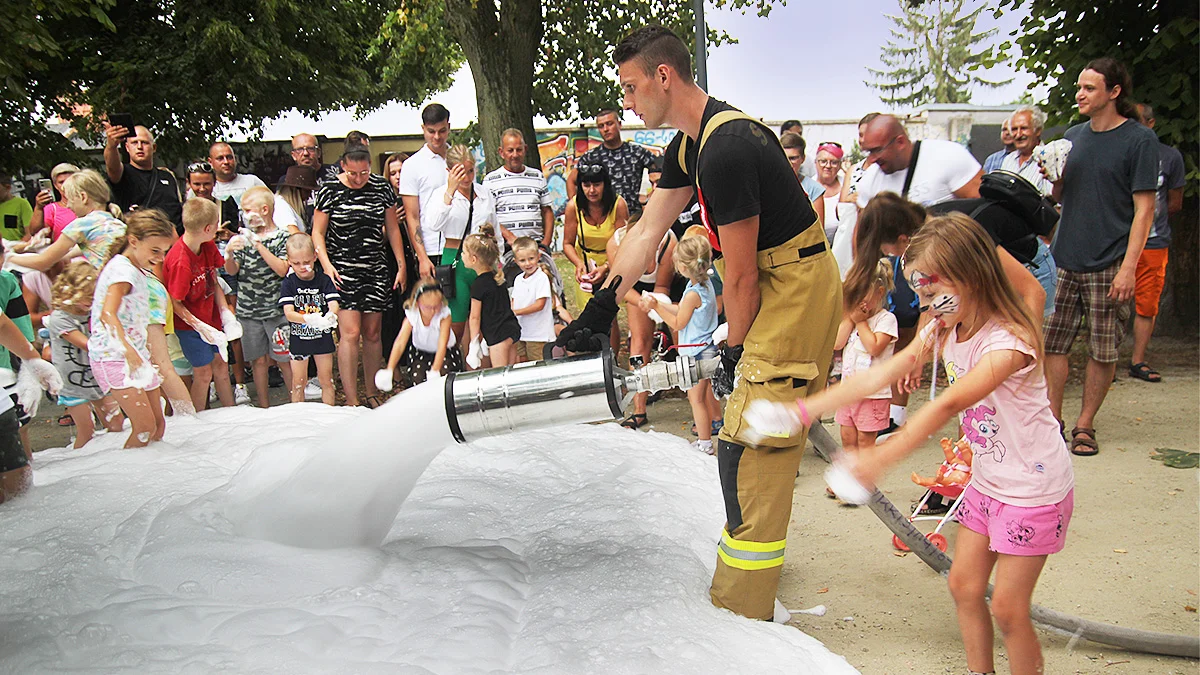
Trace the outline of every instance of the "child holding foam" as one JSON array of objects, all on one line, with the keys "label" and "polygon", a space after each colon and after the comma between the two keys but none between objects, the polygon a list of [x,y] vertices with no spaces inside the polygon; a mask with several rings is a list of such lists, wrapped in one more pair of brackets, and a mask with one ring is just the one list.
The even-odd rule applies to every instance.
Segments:
[{"label": "child holding foam", "polygon": [[214,383],[221,405],[228,408],[234,405],[234,395],[230,384],[227,357],[228,341],[241,338],[241,327],[228,305],[225,294],[218,282],[217,270],[224,268],[224,260],[214,242],[220,227],[220,209],[216,203],[200,198],[191,198],[184,204],[182,216],[184,232],[171,248],[163,263],[164,281],[171,298],[175,319],[175,332],[184,353],[193,370],[191,393],[193,405],[197,411],[204,411],[208,404],[209,383]]},{"label": "child holding foam", "polygon": [[289,351],[291,355],[291,399],[293,403],[303,402],[310,358],[315,361],[322,394],[322,402],[328,405],[335,405],[335,390],[333,382],[333,353],[335,349],[332,331],[336,328],[340,294],[331,280],[318,265],[313,239],[303,232],[288,236],[286,244],[287,262],[292,271],[281,282],[278,302],[289,324]]},{"label": "child holding foam", "polygon": [[[671,328],[679,331],[680,341],[679,353],[700,360],[716,356],[717,350],[712,337],[718,325],[716,294],[708,274],[712,263],[712,249],[706,237],[686,237],[677,244],[674,253],[675,270],[689,280],[679,304],[661,302],[652,294],[644,294],[638,305],[645,311],[655,310]],[[723,411],[712,391],[710,380],[704,379],[686,392],[692,409],[698,440],[693,443],[693,448],[711,455],[716,454],[711,438],[723,427]]]},{"label": "child holding foam", "polygon": [[147,340],[149,320],[149,290],[146,272],[164,259],[175,237],[175,225],[158,209],[141,209],[125,216],[126,233],[114,242],[109,260],[100,272],[91,309],[91,332],[87,344],[89,361],[93,375],[101,390],[112,395],[133,426],[124,448],[142,447],[153,441],[161,440],[165,427],[159,388],[161,379],[151,364]]},{"label": "child holding foam", "polygon": [[[791,403],[756,401],[745,412],[745,421],[761,435],[788,434],[813,423],[824,412],[855,402],[914,371],[928,352],[940,348],[950,386],[915,414],[901,429],[875,448],[860,448],[854,459],[834,467],[827,476],[841,496],[864,503],[882,474],[921,445],[956,413],[974,456],[972,483],[964,492],[956,518],[960,524],[949,581],[971,674],[994,673],[993,618],[1002,633],[1012,674],[1029,675],[1044,672],[1042,652],[1030,616],[1031,596],[1049,554],[1062,551],[1073,510],[1074,479],[1071,459],[1049,401],[1047,383],[1039,363],[1043,355],[1041,323],[1008,280],[991,237],[967,215],[956,213],[930,219],[908,244],[903,269],[923,305],[928,305],[933,320],[902,353],[812,397]],[[993,568],[996,572],[990,608],[986,595]]]},{"label": "child holding foam", "polygon": [[441,288],[436,279],[424,278],[416,284],[404,306],[404,318],[401,329],[393,345],[387,366],[376,374],[376,386],[382,390],[389,391],[393,388],[393,373],[410,341],[413,348],[408,351],[409,357],[406,379],[414,385],[426,381],[429,372],[443,374],[462,371],[464,367],[462,355],[456,343],[456,337],[451,329],[452,323],[451,309],[446,302]]},{"label": "child holding foam", "polygon": [[485,224],[478,233],[468,235],[463,243],[462,258],[467,267],[479,274],[471,286],[471,308],[469,324],[472,345],[467,360],[471,361],[471,354],[476,348],[476,344],[482,341],[489,349],[493,367],[505,366],[515,362],[515,343],[522,338],[521,327],[512,309],[511,302],[505,286],[505,278],[499,263],[499,250],[490,224]]},{"label": "child holding foam", "polygon": [[269,407],[269,369],[272,360],[280,363],[285,385],[291,390],[292,373],[288,364],[290,354],[272,349],[277,331],[287,330],[288,321],[278,303],[281,279],[287,275],[286,246],[289,233],[277,227],[274,221],[274,195],[266,187],[249,188],[242,196],[241,209],[247,229],[230,240],[226,247],[225,273],[239,277],[238,320],[243,329],[241,341],[243,357],[252,365],[258,404],[261,408]]}]

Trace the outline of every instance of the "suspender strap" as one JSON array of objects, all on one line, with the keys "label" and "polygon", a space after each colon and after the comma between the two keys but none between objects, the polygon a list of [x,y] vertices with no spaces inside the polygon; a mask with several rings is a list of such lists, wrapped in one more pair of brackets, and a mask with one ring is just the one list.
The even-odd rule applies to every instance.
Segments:
[{"label": "suspender strap", "polygon": [[[746,120],[765,127],[761,121],[738,110],[726,110],[714,114],[708,121],[702,129],[698,143],[697,156],[697,165],[700,155],[707,140],[716,129],[726,123],[736,120]],[[686,154],[688,146],[688,140],[685,135],[680,144],[678,154],[678,162],[685,175],[687,174],[686,159]],[[769,137],[774,138],[774,134],[770,133]]]},{"label": "suspender strap", "polygon": [[915,173],[920,151],[921,141],[914,142],[911,160],[907,169],[901,195],[903,199],[908,199],[909,190]]}]

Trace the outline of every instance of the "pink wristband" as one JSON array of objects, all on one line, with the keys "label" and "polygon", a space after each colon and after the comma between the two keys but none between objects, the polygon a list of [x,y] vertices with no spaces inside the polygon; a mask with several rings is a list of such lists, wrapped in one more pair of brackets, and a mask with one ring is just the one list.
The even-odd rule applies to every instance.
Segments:
[{"label": "pink wristband", "polygon": [[812,419],[807,407],[801,399],[797,399],[796,403],[799,413],[801,423],[806,428],[811,426]]}]

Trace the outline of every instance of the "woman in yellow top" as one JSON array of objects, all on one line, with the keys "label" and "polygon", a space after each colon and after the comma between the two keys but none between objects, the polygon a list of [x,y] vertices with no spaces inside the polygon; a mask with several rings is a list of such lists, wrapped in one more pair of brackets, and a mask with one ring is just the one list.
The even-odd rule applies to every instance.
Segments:
[{"label": "woman in yellow top", "polygon": [[[567,204],[564,215],[564,227],[563,252],[575,267],[575,277],[580,286],[577,292],[577,311],[581,311],[591,298],[591,289],[604,283],[610,268],[606,251],[607,243],[616,231],[625,227],[628,216],[628,208],[624,200],[617,195],[606,167],[598,163],[577,166],[577,187],[574,199]],[[610,334],[619,341],[619,330]]]}]

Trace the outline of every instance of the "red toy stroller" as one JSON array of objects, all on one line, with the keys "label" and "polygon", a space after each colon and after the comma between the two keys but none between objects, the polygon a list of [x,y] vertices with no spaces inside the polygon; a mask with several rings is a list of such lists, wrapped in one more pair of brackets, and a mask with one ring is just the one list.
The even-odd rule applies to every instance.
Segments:
[{"label": "red toy stroller", "polygon": [[[961,502],[963,492],[970,482],[973,454],[965,438],[960,438],[958,442],[953,444],[946,438],[941,438],[941,444],[945,458],[933,478],[924,478],[914,472],[911,477],[914,483],[928,488],[914,509],[913,513],[909,518],[909,522],[926,521],[938,521],[934,531],[925,537],[944,553],[948,549],[947,541],[941,530],[954,516]],[[920,515],[921,511],[935,492],[953,502],[944,515]],[[902,551],[910,550],[897,535],[893,535],[892,541],[895,548]]]}]

